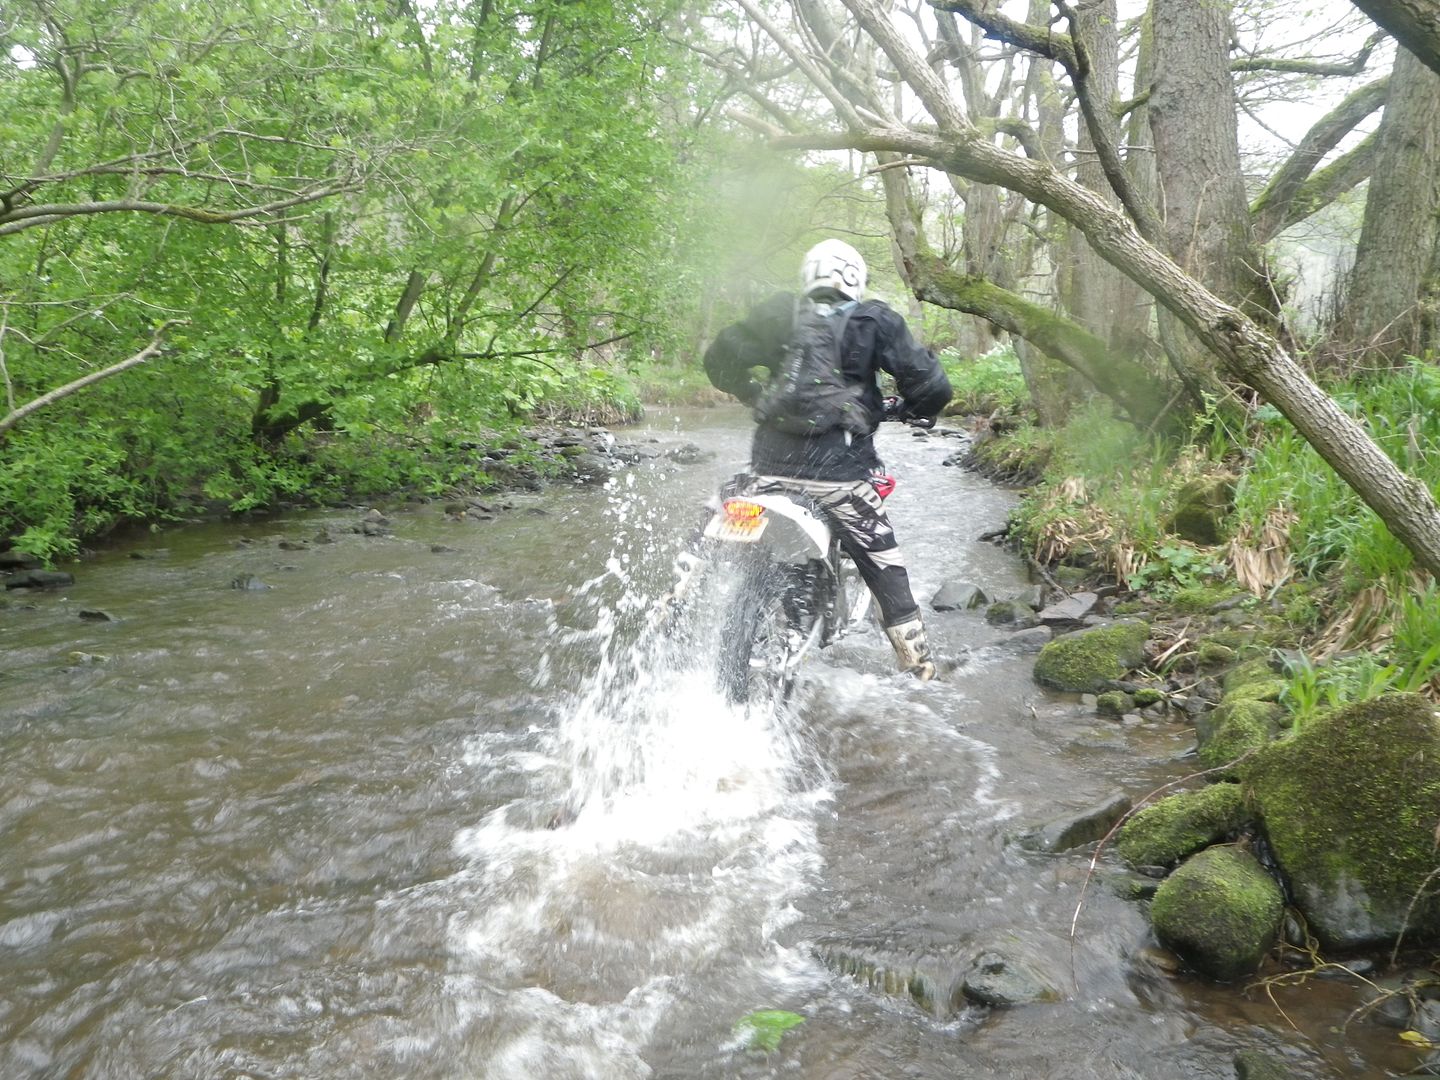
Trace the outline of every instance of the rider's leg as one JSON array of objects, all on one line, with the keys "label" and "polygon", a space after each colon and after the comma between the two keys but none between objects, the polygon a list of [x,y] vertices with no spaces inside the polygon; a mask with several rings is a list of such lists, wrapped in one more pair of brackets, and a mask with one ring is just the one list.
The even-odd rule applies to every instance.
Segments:
[{"label": "rider's leg", "polygon": [[895,536],[883,506],[883,500],[867,480],[856,483],[832,483],[792,480],[787,483],[811,495],[839,530],[841,542],[877,602],[885,632],[895,652],[899,668],[925,681],[937,674],[917,604],[914,599]]}]

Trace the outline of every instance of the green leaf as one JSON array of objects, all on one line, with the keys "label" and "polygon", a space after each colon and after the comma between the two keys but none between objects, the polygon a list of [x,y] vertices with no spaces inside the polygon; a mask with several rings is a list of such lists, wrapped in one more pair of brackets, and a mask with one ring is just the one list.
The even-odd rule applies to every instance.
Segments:
[{"label": "green leaf", "polygon": [[792,1012],[781,1010],[760,1010],[749,1014],[737,1022],[735,1030],[745,1041],[748,1048],[763,1051],[768,1053],[777,1050],[785,1032],[806,1021],[804,1017]]}]

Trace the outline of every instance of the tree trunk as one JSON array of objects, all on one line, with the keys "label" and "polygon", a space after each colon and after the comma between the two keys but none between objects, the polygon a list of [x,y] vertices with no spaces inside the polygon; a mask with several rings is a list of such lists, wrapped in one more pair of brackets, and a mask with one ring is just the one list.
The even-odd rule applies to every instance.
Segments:
[{"label": "tree trunk", "polygon": [[1392,34],[1398,42],[1435,73],[1440,74],[1440,0],[1353,0],[1355,6]]},{"label": "tree trunk", "polygon": [[[1062,297],[1065,310],[1077,321],[1106,340],[1117,352],[1132,358],[1143,355],[1147,317],[1140,289],[1094,253],[1083,233],[1072,229],[1067,232],[1063,250],[1057,255],[1062,262]],[[1115,0],[1103,0],[1077,10],[1076,41],[1082,43],[1087,65],[1086,84],[1096,109],[1111,115],[1118,99],[1119,53],[1118,18]],[[1077,181],[1118,207],[1119,202],[1106,176],[1088,123],[1079,127]],[[1047,5],[1039,5],[1039,11],[1032,7],[1030,22],[1044,24]]]},{"label": "tree trunk", "polygon": [[1155,422],[1165,411],[1169,396],[1166,389],[1140,367],[1114,354],[1105,341],[1091,331],[978,275],[957,272],[931,251],[919,228],[904,174],[891,168],[882,174],[886,193],[886,205],[900,259],[903,276],[917,298],[937,306],[976,315],[996,327],[1026,341],[1076,373],[1125,411],[1136,424],[1144,426]]},{"label": "tree trunk", "polygon": [[1440,227],[1440,78],[1406,50],[1398,48],[1389,95],[1379,131],[1377,156],[1369,187],[1361,236],[1342,314],[1325,351],[1351,367],[1397,364],[1406,356],[1419,356],[1431,342],[1426,340],[1427,321],[1423,309]]}]

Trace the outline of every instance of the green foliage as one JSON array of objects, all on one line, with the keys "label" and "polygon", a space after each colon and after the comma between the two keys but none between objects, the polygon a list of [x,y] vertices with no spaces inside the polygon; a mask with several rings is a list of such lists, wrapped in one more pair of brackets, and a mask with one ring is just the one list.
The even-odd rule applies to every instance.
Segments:
[{"label": "green foliage", "polygon": [[1180,541],[1161,544],[1150,552],[1147,562],[1127,578],[1127,585],[1134,590],[1149,590],[1162,597],[1168,597],[1177,610],[1195,612],[1207,610],[1231,592],[1214,586],[1214,582],[1225,573],[1224,564],[1216,559],[1214,553]]},{"label": "green foliage", "polygon": [[[1432,638],[1428,647],[1418,652],[1414,644],[1396,645],[1390,663],[1370,651],[1341,656],[1321,666],[1301,653],[1287,665],[1287,681],[1281,699],[1295,715],[1297,727],[1303,725],[1320,713],[1395,692],[1414,693],[1434,685],[1440,678],[1440,639]],[[1438,614],[1430,614],[1431,619],[1440,618]]]},{"label": "green foliage", "polygon": [[978,357],[966,361],[953,349],[942,350],[938,356],[955,392],[948,412],[969,415],[987,415],[996,412],[1019,413],[1029,405],[1029,392],[1013,347],[1007,345],[997,347]]},{"label": "green foliage", "polygon": [[[1263,407],[1254,416],[1260,422],[1259,443],[1237,487],[1235,518],[1258,528],[1272,508],[1283,507],[1297,516],[1289,532],[1295,561],[1304,573],[1314,575],[1341,566],[1353,585],[1396,579],[1411,567],[1413,559],[1376,516],[1272,407]],[[1336,386],[1331,393],[1370,433],[1392,459],[1435,489],[1440,489],[1440,391],[1440,369],[1417,362],[1399,372],[1388,372]]]},{"label": "green foliage", "polygon": [[747,1047],[769,1053],[777,1050],[786,1031],[804,1022],[805,1018],[799,1014],[782,1010],[760,1010],[747,1015],[737,1022],[734,1030],[744,1041]]},{"label": "green foliage", "polygon": [[[36,414],[0,444],[0,538],[50,558],[125,518],[159,518],[218,503],[241,511],[296,499],[327,499],[348,485],[433,490],[481,472],[443,452],[446,440],[540,419],[617,422],[639,409],[616,344],[642,352],[669,341],[678,202],[699,204],[697,174],[680,166],[697,141],[688,116],[697,64],[656,31],[673,9],[668,1],[504,3],[268,0],[225,10],[173,0],[122,6],[60,0],[15,11],[0,60],[0,184],[65,212],[21,220],[0,209],[0,352],[13,407],[137,352],[161,319],[183,318],[164,355]],[[130,199],[172,209],[167,214],[88,209]],[[82,66],[65,41],[88,41]]]},{"label": "green foliage", "polygon": [[731,397],[718,390],[711,384],[702,367],[697,364],[644,363],[631,370],[630,379],[639,400],[645,403],[665,406],[706,405],[734,401]]}]

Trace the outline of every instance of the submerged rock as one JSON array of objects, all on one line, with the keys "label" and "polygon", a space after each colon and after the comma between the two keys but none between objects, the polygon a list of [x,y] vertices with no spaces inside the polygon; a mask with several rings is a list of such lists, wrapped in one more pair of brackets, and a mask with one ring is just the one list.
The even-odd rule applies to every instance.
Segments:
[{"label": "submerged rock", "polygon": [[1003,1007],[1060,1000],[1060,992],[1041,976],[1026,965],[994,951],[980,955],[972,969],[964,978],[961,989],[965,997],[972,1002],[992,1007]]},{"label": "submerged rock", "polygon": [[74,584],[74,576],[66,572],[31,569],[17,574],[5,583],[7,589],[33,588],[40,589],[56,589]]},{"label": "submerged rock", "polygon": [[1028,850],[1051,853],[1063,851],[1095,842],[1103,838],[1130,809],[1132,804],[1128,795],[1116,794],[1100,804],[1058,818],[1020,836],[1020,845]]},{"label": "submerged rock", "polygon": [[982,606],[988,602],[988,597],[982,589],[974,584],[947,580],[931,599],[931,606],[936,611],[967,610]]},{"label": "submerged rock", "polygon": [[828,968],[855,981],[875,993],[910,1000],[926,1012],[940,1019],[946,1019],[965,1007],[966,1001],[962,991],[965,963],[960,957],[937,955],[916,956],[909,950],[891,943],[883,932],[877,936],[819,941],[815,947],[815,956]]},{"label": "submerged rock", "polygon": [[1227,839],[1245,826],[1252,816],[1245,810],[1240,785],[1231,783],[1216,783],[1194,792],[1183,792],[1167,797],[1140,811],[1124,825],[1117,836],[1116,849],[1124,860],[1134,866],[1169,866],[1211,844]]},{"label": "submerged rock", "polygon": [[1402,933],[1411,944],[1440,941],[1440,898],[1435,887],[1436,827],[1440,819],[1440,722],[1434,705],[1418,695],[1390,694],[1316,716],[1290,738],[1268,745],[1245,767],[1244,778],[1275,856],[1288,879],[1297,904],[1321,943],[1337,949],[1387,943]]},{"label": "submerged rock", "polygon": [[257,576],[252,574],[241,574],[232,579],[230,583],[231,588],[243,591],[265,591],[272,588]]},{"label": "submerged rock", "polygon": [[1185,862],[1159,886],[1151,906],[1152,927],[1161,943],[1182,957],[1195,971],[1225,982],[1252,976],[1276,941],[1285,902],[1279,886],[1248,850],[1235,846],[1211,847]]},{"label": "submerged rock", "polygon": [[1149,626],[1145,622],[1126,620],[1109,625],[1073,632],[1057,638],[1042,649],[1033,675],[1040,684],[1056,690],[1078,692],[1098,692],[1144,661],[1144,645],[1149,636]]}]

